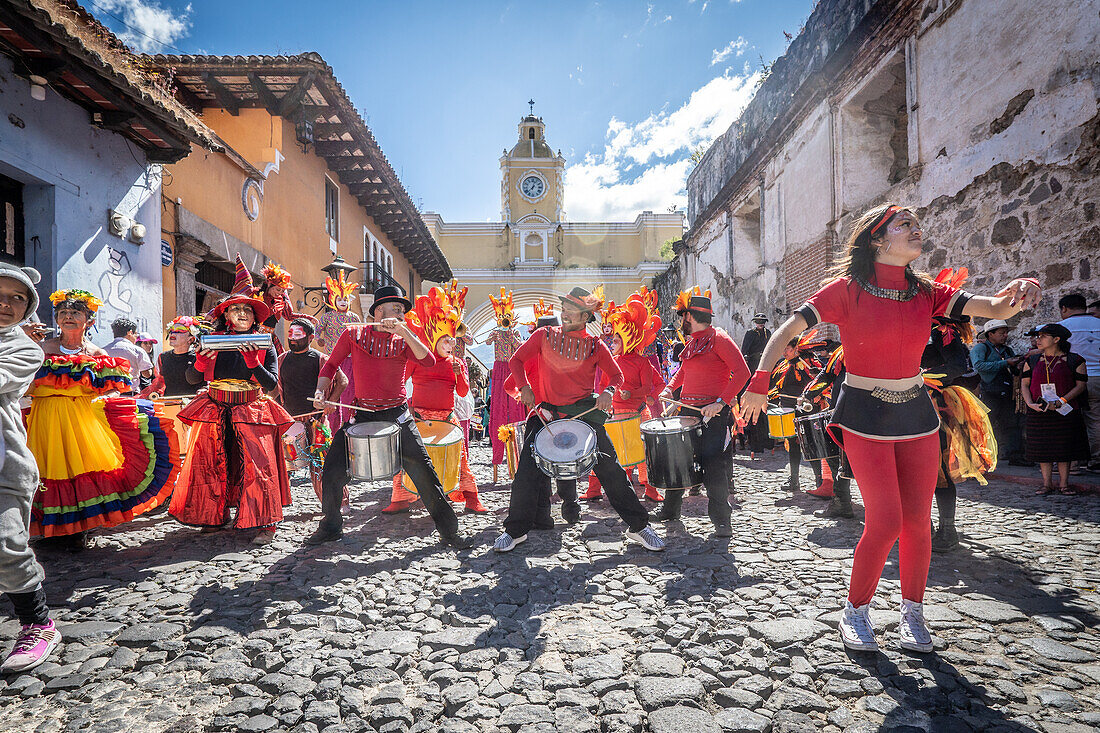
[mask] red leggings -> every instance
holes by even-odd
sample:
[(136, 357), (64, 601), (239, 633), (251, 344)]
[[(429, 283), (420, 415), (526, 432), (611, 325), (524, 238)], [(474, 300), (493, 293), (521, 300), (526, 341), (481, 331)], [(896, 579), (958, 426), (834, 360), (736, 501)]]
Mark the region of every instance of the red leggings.
[(855, 551), (848, 599), (854, 606), (862, 606), (872, 599), (884, 566), (895, 541), (899, 540), (899, 569), (902, 598), (922, 603), (931, 556), (930, 513), (939, 468), (940, 450), (938, 434), (907, 441), (872, 441), (845, 430), (843, 434), (845, 451), (859, 487), (865, 508), (864, 531)]

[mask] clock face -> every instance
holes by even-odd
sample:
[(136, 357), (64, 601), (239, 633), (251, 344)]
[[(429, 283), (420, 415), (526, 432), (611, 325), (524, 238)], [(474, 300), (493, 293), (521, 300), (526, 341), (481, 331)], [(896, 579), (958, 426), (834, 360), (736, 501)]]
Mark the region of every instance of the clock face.
[(544, 183), (541, 178), (532, 175), (525, 178), (521, 184), (521, 190), (524, 195), (530, 198), (539, 198), (544, 193)]

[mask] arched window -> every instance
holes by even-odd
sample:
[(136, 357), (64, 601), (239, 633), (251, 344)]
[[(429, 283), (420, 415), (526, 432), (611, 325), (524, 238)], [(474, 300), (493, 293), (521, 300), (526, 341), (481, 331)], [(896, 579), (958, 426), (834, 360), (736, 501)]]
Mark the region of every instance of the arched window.
[(529, 139), (534, 141), (535, 137), (535, 130), (532, 126), (532, 128), (529, 128)]

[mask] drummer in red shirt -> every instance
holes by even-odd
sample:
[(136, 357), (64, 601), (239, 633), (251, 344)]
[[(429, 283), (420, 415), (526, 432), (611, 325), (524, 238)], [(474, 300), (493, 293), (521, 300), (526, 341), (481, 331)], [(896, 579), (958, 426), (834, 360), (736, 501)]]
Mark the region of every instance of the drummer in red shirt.
[[(641, 354), (656, 338), (662, 324), (655, 312), (657, 293), (643, 289), (643, 293), (633, 293), (622, 306), (611, 305), (605, 317), (605, 323), (612, 331), (612, 350), (615, 361), (623, 373), (623, 383), (615, 392), (613, 399), (614, 415), (615, 419), (638, 417), (643, 421), (651, 417), (650, 404), (660, 413), (658, 399), (666, 383), (649, 358)], [(644, 498), (656, 502), (664, 501), (662, 495), (648, 483), (645, 462), (638, 465), (639, 481), (644, 488)], [(599, 480), (593, 473), (590, 477), (588, 490), (581, 498), (587, 500), (599, 500), (602, 495)], [(607, 374), (601, 375), (600, 388), (606, 388), (609, 383)], [(635, 467), (625, 467), (629, 479)], [(640, 446), (641, 435), (638, 431), (637, 438)]]
[(470, 542), (459, 534), (457, 517), (443, 490), (406, 402), (405, 383), (412, 363), (431, 368), (436, 362), (433, 352), (414, 335), (405, 322), (404, 316), (411, 308), (411, 303), (397, 286), (384, 286), (377, 289), (370, 310), (372, 324), (346, 330), (338, 339), (326, 363), (320, 371), (314, 403), (321, 408), (334, 373), (350, 354), (354, 377), (355, 403), (359, 409), (353, 411), (353, 417), (334, 434), (322, 471), (322, 509), (324, 516), (315, 532), (306, 540), (307, 544), (319, 544), (340, 539), (342, 535), (342, 519), (340, 508), (343, 488), (350, 480), (346, 432), (349, 426), (357, 422), (390, 422), (400, 426), (401, 466), (419, 489), (420, 495), (444, 542), (459, 549), (470, 547)]
[[(631, 489), (625, 472), (615, 458), (615, 450), (602, 424), (612, 406), (612, 391), (622, 383), (622, 374), (606, 345), (586, 332), (586, 324), (594, 320), (594, 313), (602, 305), (601, 300), (582, 288), (576, 287), (562, 298), (562, 327), (539, 328), (515, 353), (508, 364), (519, 387), (522, 401), (529, 410), (535, 410), (526, 422), (525, 438), (511, 490), (510, 505), (503, 532), (494, 543), (494, 551), (506, 552), (527, 539), (527, 533), (533, 528), (541, 498), (550, 493), (550, 479), (537, 467), (533, 454), (533, 446), (544, 420), (579, 416), (595, 430), (598, 452), (594, 469), (607, 493), (612, 506), (628, 526), (627, 536), (652, 551), (664, 550), (665, 543), (650, 526), (648, 514)], [(526, 365), (531, 359), (536, 361), (539, 392), (545, 401), (538, 403), (532, 386), (528, 383)], [(609, 386), (597, 396), (592, 393), (597, 367), (609, 375)]]
[[(712, 326), (712, 307), (709, 289), (704, 294), (695, 286), (694, 292), (682, 291), (676, 302), (677, 313), (681, 320), (681, 331), (689, 337), (680, 357), (682, 365), (662, 395), (671, 399), (673, 389), (681, 388), (681, 400), (695, 409), (683, 409), (680, 414), (701, 417), (703, 421), (703, 433), (697, 448), (696, 457), (702, 470), (703, 482), (708, 494), (708, 513), (715, 528), (715, 536), (721, 538), (732, 536), (730, 503), (732, 446), (729, 440), (729, 429), (734, 419), (732, 407), (750, 375), (746, 362), (735, 342), (723, 329)], [(684, 490), (666, 490), (664, 504), (657, 518), (661, 521), (674, 521), (680, 518)]]
[[(445, 421), (459, 427), (454, 414), (455, 396), (463, 397), (469, 393), (469, 381), (461, 362), (455, 355), (456, 337), (462, 314), (443, 289), (434, 286), (428, 293), (417, 298), (414, 309), (406, 318), (416, 335), (433, 349), (436, 359), (434, 365), (426, 366), (414, 361), (408, 372), (413, 388), (410, 404), (417, 419)], [(480, 513), (488, 511), (480, 501), (476, 481), (469, 464), (467, 448), (463, 442), (460, 461), (458, 490), (454, 502), (464, 498), (466, 511)], [(417, 495), (404, 487), (400, 473), (394, 479), (390, 505), (381, 511), (392, 514), (404, 511), (417, 499)]]

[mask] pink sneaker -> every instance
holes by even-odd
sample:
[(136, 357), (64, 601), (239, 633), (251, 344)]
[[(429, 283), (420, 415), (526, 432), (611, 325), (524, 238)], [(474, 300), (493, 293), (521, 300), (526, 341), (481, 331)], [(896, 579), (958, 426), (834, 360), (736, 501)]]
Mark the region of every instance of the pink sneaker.
[(14, 646), (12, 651), (0, 667), (0, 672), (6, 673), (26, 671), (32, 669), (45, 661), (61, 641), (61, 635), (51, 618), (47, 625), (27, 625), (22, 627), (21, 634)]

